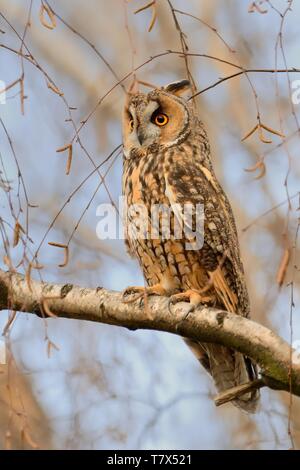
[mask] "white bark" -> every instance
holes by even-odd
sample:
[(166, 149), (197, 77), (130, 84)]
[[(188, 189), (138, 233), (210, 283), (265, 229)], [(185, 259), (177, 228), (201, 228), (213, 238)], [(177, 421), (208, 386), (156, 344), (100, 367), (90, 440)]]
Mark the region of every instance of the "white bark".
[(63, 285), (46, 283), (25, 279), (22, 274), (5, 272), (0, 270), (0, 310), (7, 309), (16, 310), (43, 316), (51, 313), (59, 317), (104, 323), (134, 329), (148, 329), (164, 331), (204, 342), (218, 343), (239, 351), (250, 357), (260, 366), (263, 380), (266, 385), (274, 389), (291, 390), (296, 395), (300, 396), (300, 360), (293, 363), (291, 368), (291, 357), (297, 357), (296, 353), (292, 354), (291, 346), (269, 329), (255, 322), (228, 312), (203, 306), (186, 315), (188, 305), (181, 303), (172, 308), (172, 313), (168, 307), (168, 299), (163, 297), (147, 297), (147, 308), (138, 301), (130, 304), (123, 302), (121, 293), (100, 288), (90, 289), (68, 284)]

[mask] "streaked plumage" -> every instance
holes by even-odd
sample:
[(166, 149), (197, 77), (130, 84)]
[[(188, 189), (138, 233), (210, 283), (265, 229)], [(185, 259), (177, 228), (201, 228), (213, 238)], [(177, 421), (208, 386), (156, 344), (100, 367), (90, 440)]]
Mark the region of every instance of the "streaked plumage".
[[(245, 316), (249, 316), (249, 300), (239, 250), (238, 238), (233, 214), (227, 198), (215, 176), (210, 157), (210, 148), (206, 132), (202, 123), (198, 118), (192, 103), (179, 96), (188, 85), (187, 81), (181, 81), (161, 89), (156, 89), (147, 94), (137, 93), (129, 95), (125, 108), (123, 128), (124, 150), (123, 191), (128, 207), (134, 204), (142, 204), (146, 207), (148, 219), (151, 223), (151, 207), (155, 204), (164, 204), (172, 208), (188, 203), (194, 206), (198, 203), (204, 204), (204, 244), (200, 250), (186, 250), (187, 239), (163, 239), (160, 235), (156, 238), (140, 239), (133, 236), (129, 229), (136, 216), (135, 210), (131, 211), (125, 225), (127, 243), (130, 253), (138, 258), (148, 287), (148, 293), (173, 296), (174, 301), (188, 299), (195, 304), (202, 302)], [(249, 358), (222, 346), (208, 343), (202, 344), (186, 340), (202, 364), (211, 374), (218, 390), (221, 391), (256, 378), (256, 370)], [(236, 405), (250, 412), (254, 412), (258, 398), (258, 392), (256, 391), (234, 400)], [(164, 125), (155, 125), (158, 115), (166, 115), (169, 121)], [(171, 228), (177, 222), (181, 215), (175, 210), (171, 213)]]

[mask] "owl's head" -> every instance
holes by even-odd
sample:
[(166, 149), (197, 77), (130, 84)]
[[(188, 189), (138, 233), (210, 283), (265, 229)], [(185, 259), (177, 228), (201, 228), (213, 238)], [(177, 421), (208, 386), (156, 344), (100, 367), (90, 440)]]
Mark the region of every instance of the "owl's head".
[(124, 154), (126, 158), (130, 157), (130, 154), (133, 149), (138, 149), (143, 150), (154, 144), (170, 147), (178, 144), (184, 140), (190, 132), (191, 128), (193, 114), (191, 105), (181, 95), (191, 86), (188, 80), (177, 81), (162, 88), (153, 90), (147, 94), (139, 93), (129, 95), (125, 106), (123, 122), (123, 136)]

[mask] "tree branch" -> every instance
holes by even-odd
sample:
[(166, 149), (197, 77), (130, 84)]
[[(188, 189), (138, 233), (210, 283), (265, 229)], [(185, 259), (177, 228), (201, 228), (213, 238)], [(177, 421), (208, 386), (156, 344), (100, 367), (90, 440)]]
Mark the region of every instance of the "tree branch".
[(84, 288), (70, 284), (54, 284), (26, 279), (22, 274), (0, 271), (0, 310), (9, 309), (35, 314), (39, 316), (54, 316), (82, 320), (86, 320), (125, 327), (131, 330), (140, 329), (148, 329), (168, 332), (199, 341), (217, 343), (239, 351), (253, 359), (261, 368), (262, 379), (264, 384), (273, 389), (291, 391), (296, 395), (300, 396), (300, 361), (296, 360), (291, 364), (291, 359), (298, 354), (293, 354), (290, 345), (270, 330), (263, 326), (246, 318), (224, 311), (203, 306), (199, 307), (194, 311), (187, 314), (189, 305), (180, 303), (170, 311), (168, 307), (168, 299), (163, 297), (148, 297), (146, 307), (136, 302), (128, 304), (122, 301), (122, 294), (99, 287), (95, 289)]

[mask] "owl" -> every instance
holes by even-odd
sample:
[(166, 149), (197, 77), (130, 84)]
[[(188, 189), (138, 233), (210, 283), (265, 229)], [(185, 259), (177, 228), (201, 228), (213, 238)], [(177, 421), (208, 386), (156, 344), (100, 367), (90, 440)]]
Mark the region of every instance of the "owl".
[[(193, 102), (183, 97), (191, 85), (186, 79), (153, 90), (146, 94), (137, 92), (128, 93), (123, 119), (123, 193), (126, 207), (124, 221), (126, 243), (130, 253), (137, 258), (143, 271), (146, 287), (129, 287), (124, 292), (124, 299), (134, 300), (146, 294), (168, 296), (171, 304), (183, 301), (189, 302), (192, 307), (205, 304), (244, 316), (249, 317), (249, 299), (240, 255), (237, 231), (231, 206), (215, 175), (212, 165), (209, 141), (203, 123), (199, 120)], [(256, 367), (249, 358), (238, 352), (217, 344), (199, 342), (184, 339), (206, 370), (212, 377), (219, 392), (255, 379), (257, 375)], [(260, 393), (256, 390), (247, 393), (234, 400), (232, 404), (248, 412), (255, 412)], [(203, 207), (202, 232), (201, 243), (197, 240), (196, 207)], [(191, 207), (192, 217), (187, 216), (182, 207)]]

